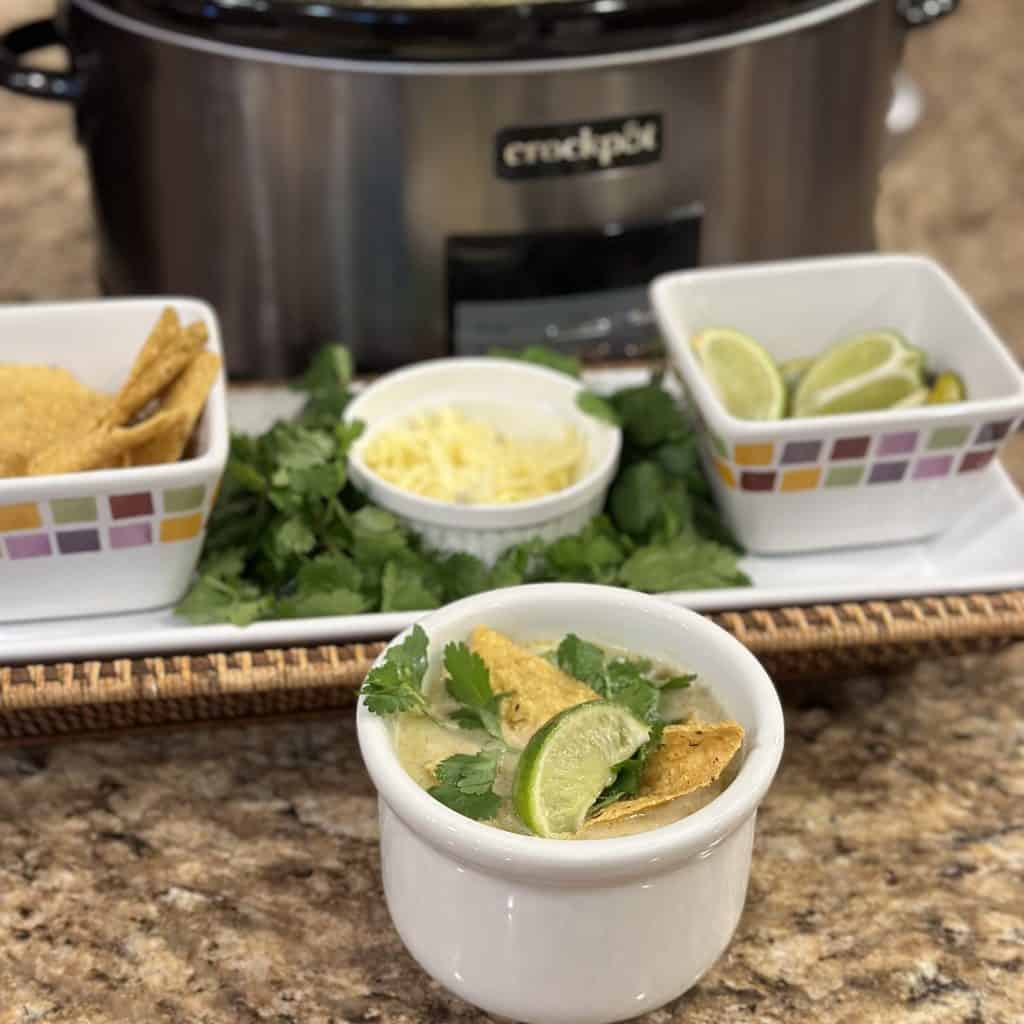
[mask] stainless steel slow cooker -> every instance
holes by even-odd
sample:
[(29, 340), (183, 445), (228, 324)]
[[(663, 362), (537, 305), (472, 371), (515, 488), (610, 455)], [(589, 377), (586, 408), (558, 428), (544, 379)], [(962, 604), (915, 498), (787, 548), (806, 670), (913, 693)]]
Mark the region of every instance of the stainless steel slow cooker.
[[(322, 0), (66, 0), (57, 18), (18, 27), (0, 40), (0, 85), (31, 95), (75, 102), (79, 137), (87, 153), (101, 245), (100, 282), (108, 293), (188, 293), (211, 300), (222, 317), (231, 372), (262, 377), (295, 372), (326, 340), (347, 342), (364, 369), (380, 369), (417, 359), (534, 342), (606, 354), (635, 351), (653, 337), (643, 286), (658, 272), (694, 265), (870, 249), (885, 118), (905, 30), (951, 10), (957, 0), (568, 0), (514, 4), (426, 0), (342, 5)], [(24, 66), (21, 55), (57, 41), (68, 47), (71, 67), (61, 74)]]

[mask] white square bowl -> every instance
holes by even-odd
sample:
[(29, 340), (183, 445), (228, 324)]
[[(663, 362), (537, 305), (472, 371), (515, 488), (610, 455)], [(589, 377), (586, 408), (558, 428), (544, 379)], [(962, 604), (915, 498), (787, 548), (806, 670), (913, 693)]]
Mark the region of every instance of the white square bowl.
[[(651, 287), (652, 303), (672, 360), (697, 419), (701, 452), (718, 503), (741, 544), (751, 552), (771, 554), (910, 541), (936, 535), (955, 523), (989, 487), (996, 453), (1024, 417), (1024, 376), (1010, 352), (953, 279), (936, 262), (920, 256), (874, 254), (767, 263), (675, 273), (659, 277)], [(736, 419), (725, 410), (694, 356), (690, 340), (701, 328), (732, 327), (755, 337), (780, 362), (799, 356), (812, 356), (848, 336), (871, 329), (896, 329), (928, 354), (930, 366), (958, 371), (966, 383), (968, 399), (961, 403), (836, 416), (762, 422)]]
[[(211, 390), (197, 432), (196, 456), (172, 464), (35, 477), (0, 479), (0, 623), (152, 609), (173, 604), (184, 594), (202, 548), (206, 523), (227, 458), (228, 430), (224, 376), (221, 372)], [(184, 298), (146, 298), (0, 307), (0, 363), (51, 364), (67, 369), (91, 388), (112, 393), (123, 383), (137, 353), (166, 305), (174, 306), (184, 323), (202, 319), (209, 331), (208, 349), (222, 356), (219, 328), (213, 309), (201, 301)]]

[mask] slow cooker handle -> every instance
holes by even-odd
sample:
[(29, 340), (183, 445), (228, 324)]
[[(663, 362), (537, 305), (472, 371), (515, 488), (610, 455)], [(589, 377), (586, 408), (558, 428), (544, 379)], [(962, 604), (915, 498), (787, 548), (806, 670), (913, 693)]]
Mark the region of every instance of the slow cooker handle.
[(74, 72), (45, 70), (19, 64), (19, 58), (26, 53), (53, 45), (65, 45), (55, 22), (47, 19), (24, 24), (0, 36), (0, 86), (14, 92), (42, 99), (66, 101), (75, 101), (80, 97), (82, 90), (82, 77)]
[(909, 27), (914, 28), (926, 26), (956, 10), (959, 5), (959, 0), (897, 0), (897, 11)]

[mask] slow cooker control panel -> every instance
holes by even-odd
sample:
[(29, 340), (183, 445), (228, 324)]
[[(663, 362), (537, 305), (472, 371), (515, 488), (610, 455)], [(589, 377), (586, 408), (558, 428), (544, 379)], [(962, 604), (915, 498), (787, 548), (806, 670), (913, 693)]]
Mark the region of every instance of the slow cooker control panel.
[(691, 206), (659, 222), (630, 225), (608, 225), (595, 229), (515, 235), (480, 235), (449, 238), (447, 246), (447, 268), (450, 347), (455, 354), (480, 354), (493, 347), (519, 347), (535, 343), (600, 358), (640, 356), (656, 344), (657, 334), (646, 296), (648, 283), (660, 273), (698, 265), (702, 210)]

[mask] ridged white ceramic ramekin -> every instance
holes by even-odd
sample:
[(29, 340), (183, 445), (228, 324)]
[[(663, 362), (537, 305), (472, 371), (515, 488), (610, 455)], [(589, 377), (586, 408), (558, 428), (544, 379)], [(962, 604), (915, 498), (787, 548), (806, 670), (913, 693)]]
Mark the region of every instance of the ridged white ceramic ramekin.
[(357, 726), (362, 755), (379, 794), (384, 889), (392, 919), (405, 945), (425, 970), (447, 988), (491, 1014), (530, 1024), (607, 1024), (654, 1010), (691, 988), (725, 950), (737, 926), (745, 902), (757, 810), (775, 775), (783, 747), (783, 716), (774, 686), (757, 660), (731, 635), (702, 616), (657, 598), (621, 589), (578, 584), (542, 584), (488, 592), (452, 604), (420, 620), (430, 642), (428, 673), (440, 671), (444, 644), (466, 640), (474, 626), (486, 624), (521, 642), (556, 641), (567, 632), (697, 672), (746, 733), (739, 772), (722, 794), (697, 812), (672, 825), (617, 839), (562, 841), (508, 833), (466, 818), (433, 799), (406, 774), (393, 749), (389, 722), (358, 705)]
[[(506, 548), (535, 537), (548, 541), (576, 532), (601, 510), (618, 464), (622, 431), (579, 410), (575, 398), (583, 388), (581, 382), (565, 374), (518, 361), (480, 357), (430, 360), (386, 375), (365, 389), (346, 409), (345, 419), (362, 421), (367, 427), (352, 449), (349, 462), (352, 481), (376, 503), (402, 519), (435, 550), (468, 552), (491, 565)], [(574, 426), (583, 438), (586, 452), (581, 476), (571, 487), (543, 497), (513, 504), (459, 504), (413, 495), (382, 479), (367, 466), (361, 455), (374, 435), (416, 413), (448, 406), (488, 421), (514, 435), (518, 429), (532, 437), (547, 424)]]

